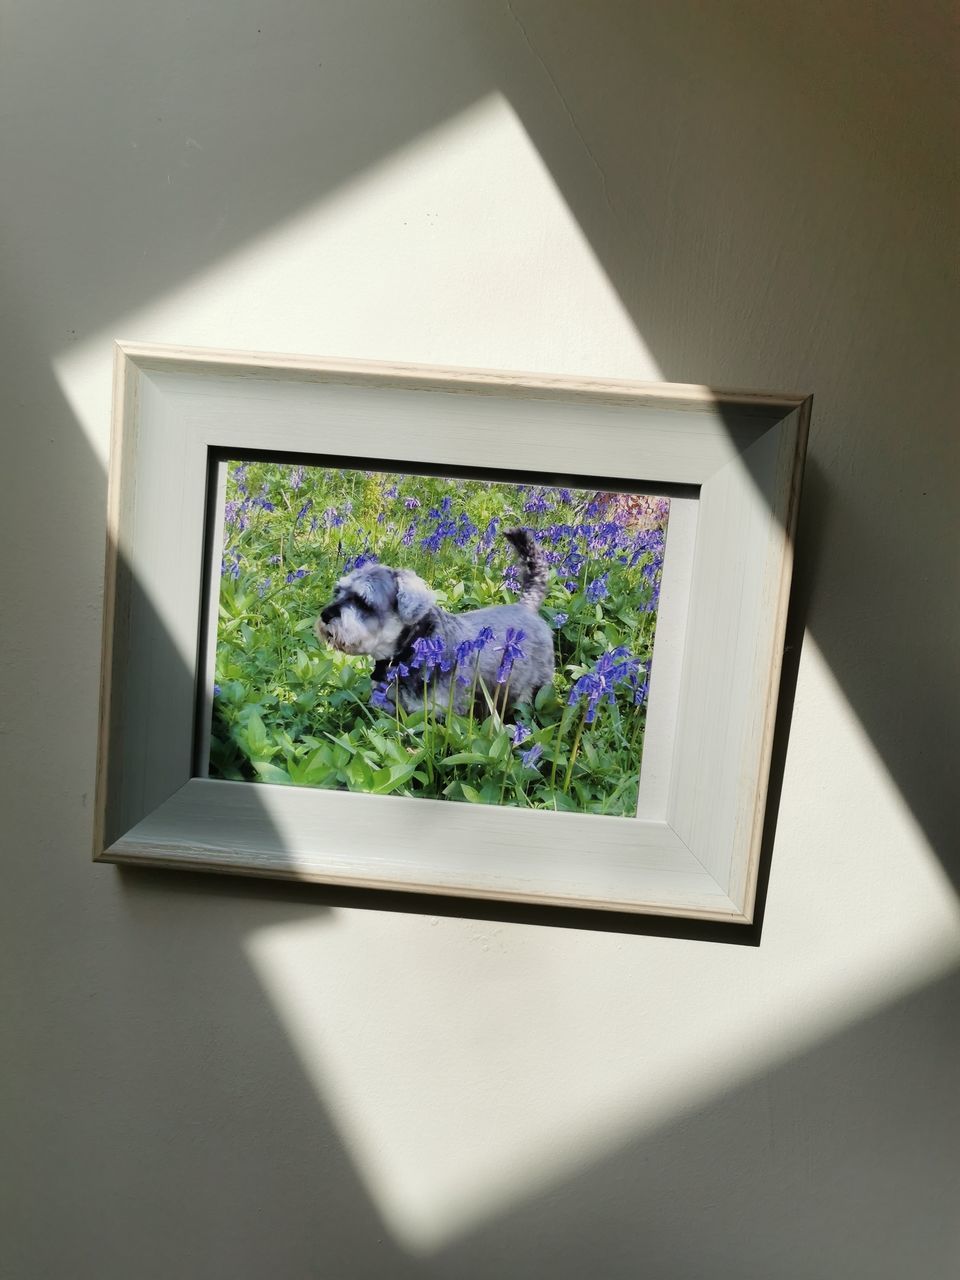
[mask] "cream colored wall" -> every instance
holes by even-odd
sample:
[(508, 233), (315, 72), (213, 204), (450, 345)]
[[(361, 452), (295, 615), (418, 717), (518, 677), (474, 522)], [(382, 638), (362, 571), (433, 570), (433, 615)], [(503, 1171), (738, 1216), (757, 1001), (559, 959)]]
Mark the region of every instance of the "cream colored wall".
[[(656, 1280), (950, 1277), (958, 1255), (957, 921), (957, 503), (955, 209), (944, 173), (952, 159), (950, 44), (938, 5), (516, 3), (188, 4), (10, 2), (3, 59), (5, 258), (2, 684), (4, 1062), (0, 1274), (13, 1280), (281, 1277), (652, 1277)], [(500, 917), (287, 886), (119, 871), (89, 864), (111, 344), (114, 337), (806, 391), (816, 395), (790, 660), (796, 686), (762, 939), (758, 948)]]

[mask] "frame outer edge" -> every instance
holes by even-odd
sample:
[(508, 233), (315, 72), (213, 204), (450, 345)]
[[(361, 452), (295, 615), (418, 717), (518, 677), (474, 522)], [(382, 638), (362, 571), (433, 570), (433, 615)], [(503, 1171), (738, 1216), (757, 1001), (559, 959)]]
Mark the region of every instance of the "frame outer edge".
[(663, 383), (595, 376), (561, 375), (389, 361), (377, 362), (338, 357), (181, 346), (118, 340), (116, 345), (141, 369), (169, 367), (178, 363), (186, 369), (207, 369), (225, 376), (263, 373), (329, 375), (327, 380), (360, 383), (379, 382), (455, 392), (460, 390), (489, 394), (500, 390), (566, 396), (578, 394), (600, 402), (623, 401), (664, 405), (738, 405), (744, 408), (795, 410), (803, 404), (806, 396), (799, 393), (749, 392), (709, 387), (703, 384)]
[(102, 640), (100, 672), (98, 722), (98, 754), (96, 774), (92, 854), (94, 861), (101, 860), (106, 850), (106, 826), (111, 748), (111, 716), (113, 701), (115, 633), (120, 544), (120, 526), (125, 414), (128, 395), (132, 398), (135, 392), (136, 367), (120, 342), (114, 344), (112, 412), (107, 478), (107, 506), (102, 617)]
[[(730, 405), (798, 414), (776, 614), (778, 644), (769, 673), (761, 768), (759, 774), (742, 904), (727, 896), (734, 911), (718, 913), (660, 904), (610, 904), (562, 899), (551, 904), (693, 919), (718, 920), (747, 925), (753, 923), (791, 583), (800, 495), (813, 396), (726, 391), (695, 384), (663, 384), (600, 378), (525, 373), (203, 348), (193, 348), (118, 340), (114, 345), (112, 418), (107, 483), (107, 515), (100, 678), (98, 754), (93, 827), (93, 861), (117, 864), (146, 865), (327, 883), (337, 880), (243, 867), (111, 852), (106, 833), (110, 792), (111, 720), (114, 704), (117, 616), (123, 510), (126, 427), (136, 422), (138, 411), (138, 381), (142, 372), (155, 368), (238, 376), (264, 374), (314, 375), (315, 380), (493, 394), (501, 391), (561, 398), (577, 395), (594, 402), (697, 406)], [(461, 891), (451, 896), (537, 903), (537, 897)], [(372, 886), (368, 880), (346, 881), (362, 886), (389, 887), (391, 891), (425, 892), (424, 886)], [(447, 897), (450, 890), (434, 889)]]
[(752, 924), (755, 914), (763, 836), (767, 815), (766, 810), (778, 709), (795, 553), (796, 532), (809, 433), (813, 396), (808, 394), (797, 408), (797, 434), (791, 473), (776, 619), (776, 633), (778, 640), (770, 670), (767, 691), (763, 746), (751, 835), (749, 854), (745, 870), (745, 889), (742, 907), (745, 921)]

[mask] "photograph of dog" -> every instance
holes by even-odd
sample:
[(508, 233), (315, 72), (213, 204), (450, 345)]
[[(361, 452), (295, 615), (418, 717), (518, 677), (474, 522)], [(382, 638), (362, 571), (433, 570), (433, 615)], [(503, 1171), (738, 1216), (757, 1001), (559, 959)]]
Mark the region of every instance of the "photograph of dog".
[[(547, 594), (548, 566), (529, 529), (517, 528), (505, 531), (503, 537), (513, 546), (520, 569), (517, 603), (488, 606), (454, 614), (438, 606), (433, 590), (414, 572), (373, 563), (357, 568), (338, 582), (332, 602), (322, 609), (315, 628), (318, 639), (345, 653), (371, 655), (375, 660), (373, 681), (385, 681), (406, 711), (415, 711), (423, 699), (423, 663), (417, 663), (418, 654), (437, 654), (430, 673), (441, 715), (448, 706), (461, 715), (482, 695), (507, 687), (499, 703), (502, 712), (529, 700), (552, 681), (554, 673), (554, 631), (538, 612)], [(509, 666), (509, 683), (503, 679), (505, 665)]]
[(660, 495), (600, 491), (587, 485), (489, 479), (238, 459), (227, 463), (209, 769), (212, 777), (343, 789), (369, 793), (624, 816), (635, 815), (670, 501)]

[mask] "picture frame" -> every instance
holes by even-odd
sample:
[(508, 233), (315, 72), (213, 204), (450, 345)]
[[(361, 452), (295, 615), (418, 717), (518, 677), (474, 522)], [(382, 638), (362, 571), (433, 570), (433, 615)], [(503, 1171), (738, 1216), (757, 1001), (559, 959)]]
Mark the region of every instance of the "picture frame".
[[(181, 868), (414, 892), (749, 924), (753, 916), (793, 555), (793, 540), (811, 405), (810, 396), (712, 391), (707, 387), (523, 374), (119, 343), (116, 358), (108, 496), (102, 673), (94, 853), (96, 862)], [(388, 462), (395, 469), (561, 476), (603, 488), (643, 486), (674, 495), (665, 559), (638, 816), (603, 817), (208, 778), (198, 761), (209, 720), (209, 633), (214, 616), (212, 546), (216, 539), (214, 461), (232, 451), (241, 455)]]

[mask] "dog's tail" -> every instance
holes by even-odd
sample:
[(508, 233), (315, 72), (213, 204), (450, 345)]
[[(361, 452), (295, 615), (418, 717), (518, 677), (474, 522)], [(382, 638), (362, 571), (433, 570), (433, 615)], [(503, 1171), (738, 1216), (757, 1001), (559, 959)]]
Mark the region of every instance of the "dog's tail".
[(548, 583), (548, 569), (547, 564), (537, 545), (532, 532), (525, 528), (515, 528), (504, 532), (505, 538), (509, 541), (515, 552), (519, 562), (521, 571), (520, 582), (521, 592), (519, 603), (535, 611), (539, 609), (547, 593)]

